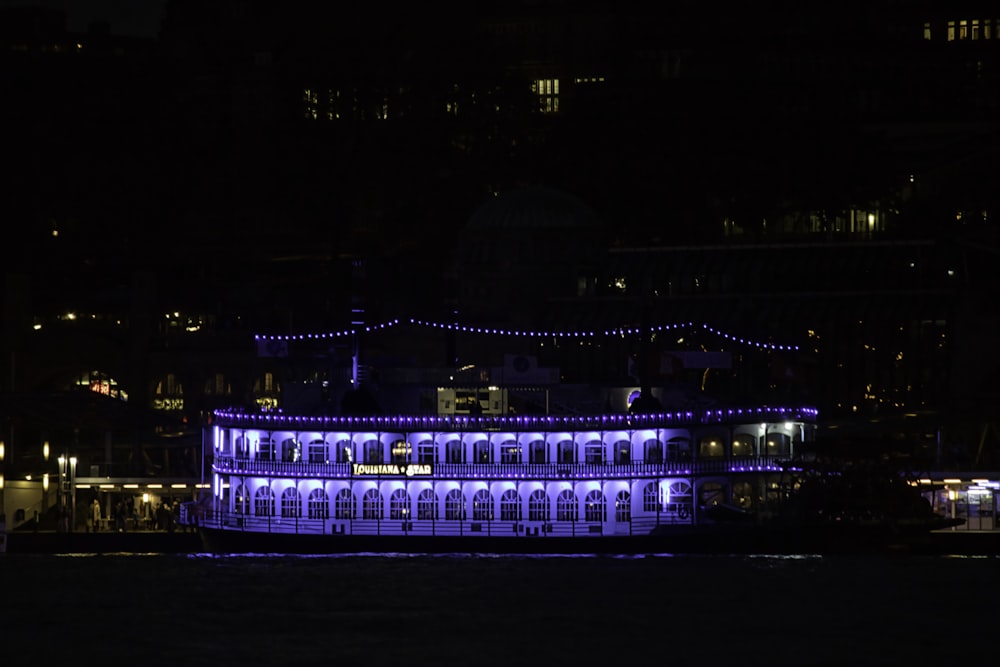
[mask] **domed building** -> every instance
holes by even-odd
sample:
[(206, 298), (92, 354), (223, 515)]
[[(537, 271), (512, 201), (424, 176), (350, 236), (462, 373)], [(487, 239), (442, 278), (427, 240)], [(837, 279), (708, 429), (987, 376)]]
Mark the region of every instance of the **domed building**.
[(463, 321), (530, 329), (538, 314), (546, 311), (551, 300), (572, 298), (586, 294), (592, 290), (594, 267), (602, 260), (606, 247), (604, 224), (594, 210), (576, 196), (552, 188), (534, 186), (520, 188), (502, 193), (479, 208), (459, 235), (453, 266), (456, 301)]

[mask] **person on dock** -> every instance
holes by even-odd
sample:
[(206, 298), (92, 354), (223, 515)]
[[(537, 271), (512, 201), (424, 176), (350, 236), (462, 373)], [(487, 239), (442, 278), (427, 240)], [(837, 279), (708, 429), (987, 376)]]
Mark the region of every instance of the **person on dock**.
[(91, 514), (89, 523), (93, 532), (97, 532), (100, 530), (101, 514), (101, 509), (99, 500), (95, 497), (91, 506)]

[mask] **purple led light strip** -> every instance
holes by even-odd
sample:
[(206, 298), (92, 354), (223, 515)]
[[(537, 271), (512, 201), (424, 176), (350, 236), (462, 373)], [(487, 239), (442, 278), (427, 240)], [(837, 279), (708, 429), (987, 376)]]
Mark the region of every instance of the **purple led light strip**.
[[(780, 345), (755, 341), (719, 330), (707, 324), (679, 323), (646, 327), (617, 327), (601, 331), (530, 331), (468, 326), (455, 323), (441, 323), (410, 318), (409, 323), (415, 325), (469, 333), (532, 338), (592, 338), (598, 336), (612, 336), (638, 334), (648, 334), (682, 328), (699, 327), (708, 332), (734, 342), (763, 349), (782, 351), (796, 351), (800, 347), (796, 345)], [(398, 318), (375, 325), (371, 325), (358, 329), (350, 329), (333, 332), (286, 335), (255, 335), (255, 341), (272, 341), (319, 340), (352, 336), (363, 332), (367, 333), (388, 328), (399, 324)]]

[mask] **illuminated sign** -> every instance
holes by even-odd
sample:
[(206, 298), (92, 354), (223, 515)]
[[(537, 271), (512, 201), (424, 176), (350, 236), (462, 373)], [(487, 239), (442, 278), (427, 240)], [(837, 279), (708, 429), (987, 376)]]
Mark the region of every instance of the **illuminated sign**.
[(355, 476), (405, 476), (409, 477), (418, 476), (428, 476), (432, 475), (432, 466), (429, 464), (372, 464), (354, 463), (352, 466), (352, 474)]

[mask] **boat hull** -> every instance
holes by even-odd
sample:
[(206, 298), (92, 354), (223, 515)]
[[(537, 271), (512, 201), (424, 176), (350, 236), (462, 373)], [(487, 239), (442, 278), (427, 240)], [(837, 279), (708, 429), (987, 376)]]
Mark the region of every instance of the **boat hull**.
[(906, 533), (869, 529), (862, 530), (744, 526), (693, 526), (686, 528), (672, 528), (646, 535), (617, 536), (534, 537), (390, 535), (329, 535), (242, 531), (224, 528), (200, 527), (199, 531), (206, 551), (219, 554), (277, 553), (290, 554), (402, 553), (407, 554), (550, 554), (555, 555), (616, 554), (742, 554), (746, 555), (853, 554), (905, 551), (931, 552), (934, 547), (928, 533)]

